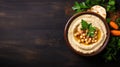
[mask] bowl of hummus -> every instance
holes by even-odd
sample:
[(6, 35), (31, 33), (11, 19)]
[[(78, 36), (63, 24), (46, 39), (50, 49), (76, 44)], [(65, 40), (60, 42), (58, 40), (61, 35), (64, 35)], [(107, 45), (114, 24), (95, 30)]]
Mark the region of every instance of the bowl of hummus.
[(109, 40), (110, 35), (110, 31), (106, 21), (103, 17), (96, 13), (92, 12), (80, 12), (82, 13), (78, 13), (72, 16), (68, 21), (65, 27), (64, 32), (64, 36), (67, 43), (70, 48), (78, 54), (84, 56), (92, 56), (96, 55), (102, 51), (106, 46)]

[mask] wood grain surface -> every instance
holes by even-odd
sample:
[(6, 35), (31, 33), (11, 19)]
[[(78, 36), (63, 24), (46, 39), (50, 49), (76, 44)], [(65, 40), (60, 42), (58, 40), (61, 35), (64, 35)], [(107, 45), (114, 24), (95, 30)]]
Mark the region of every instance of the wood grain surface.
[(0, 0), (0, 67), (92, 67), (111, 66), (115, 66), (119, 65), (120, 62), (104, 63), (105, 62), (98, 57), (100, 56), (88, 57), (83, 57), (76, 54), (69, 49), (65, 42), (63, 34), (64, 30), (64, 27), (67, 21), (70, 17), (72, 15), (71, 4), (72, 6), (75, 0)]

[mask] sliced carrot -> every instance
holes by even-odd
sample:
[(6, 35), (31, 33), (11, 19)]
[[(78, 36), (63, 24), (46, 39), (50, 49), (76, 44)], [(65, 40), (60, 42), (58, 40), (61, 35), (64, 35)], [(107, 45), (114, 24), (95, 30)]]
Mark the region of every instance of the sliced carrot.
[(120, 36), (120, 30), (111, 30), (111, 34), (115, 36)]
[(111, 27), (115, 29), (118, 29), (119, 28), (117, 24), (115, 22), (111, 21), (110, 24)]

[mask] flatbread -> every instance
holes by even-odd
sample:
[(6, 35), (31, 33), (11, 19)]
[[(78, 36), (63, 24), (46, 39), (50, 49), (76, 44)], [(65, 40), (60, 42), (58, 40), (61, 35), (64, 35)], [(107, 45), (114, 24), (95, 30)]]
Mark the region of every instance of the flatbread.
[(106, 9), (103, 7), (99, 5), (94, 5), (96, 6), (91, 7), (88, 11), (94, 12), (100, 15), (105, 19), (106, 19), (106, 14), (107, 16), (106, 12)]

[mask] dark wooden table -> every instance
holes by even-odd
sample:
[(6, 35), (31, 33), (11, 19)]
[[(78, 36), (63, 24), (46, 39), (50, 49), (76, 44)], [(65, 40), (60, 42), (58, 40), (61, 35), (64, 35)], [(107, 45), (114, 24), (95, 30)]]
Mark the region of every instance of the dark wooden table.
[(76, 54), (68, 48), (64, 39), (63, 33), (64, 31), (64, 27), (67, 21), (70, 17), (72, 13), (71, 9), (70, 9), (75, 0), (0, 0), (0, 67), (93, 67), (114, 66), (114, 67), (118, 66), (120, 62), (119, 61), (110, 63), (105, 63), (104, 60), (103, 62), (99, 56), (89, 57), (83, 57)]

